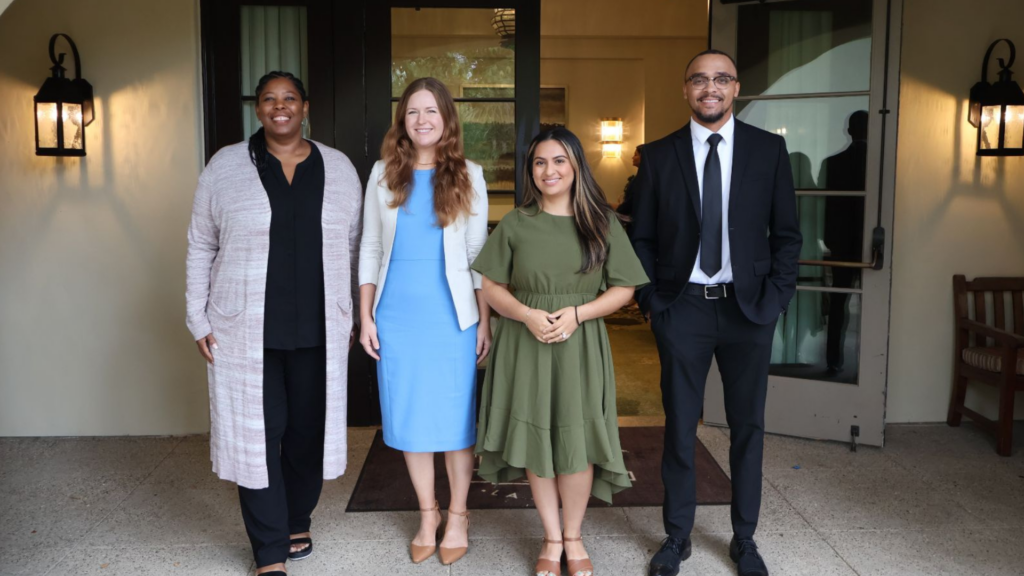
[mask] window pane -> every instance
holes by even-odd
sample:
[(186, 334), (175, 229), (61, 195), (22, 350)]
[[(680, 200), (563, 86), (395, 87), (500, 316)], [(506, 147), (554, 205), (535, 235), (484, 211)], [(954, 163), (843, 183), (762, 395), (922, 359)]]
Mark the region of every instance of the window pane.
[(515, 105), (511, 103), (475, 103), (463, 102), (457, 104), (463, 131), (463, 137), (466, 158), (480, 164), (484, 170), (484, 177), (489, 191), (499, 191), (514, 193), (515, 187)]
[(254, 90), (260, 78), (269, 71), (283, 71), (292, 73), (303, 81), (308, 93), (308, 55), (306, 7), (258, 6), (241, 6), (241, 44), (242, 92), (243, 96), (255, 96)]
[(738, 75), (742, 83), (744, 94), (797, 94), (823, 92), (865, 91), (870, 89), (871, 15), (872, 0), (795, 0), (789, 2), (765, 4), (747, 4), (739, 7), (738, 17), (737, 46)]
[[(514, 92), (515, 55), (514, 50), (514, 31), (501, 27), (501, 20), (496, 27), (492, 22), (504, 13), (506, 9), (437, 9), (393, 8), (391, 12), (392, 20), (392, 95), (399, 98), (407, 85), (417, 78), (431, 76), (445, 83), (454, 97), (512, 97)], [(499, 35), (498, 28), (506, 31), (506, 37)]]
[[(797, 201), (798, 215), (803, 241), (800, 260), (862, 261), (865, 198), (846, 196), (798, 196)], [(799, 266), (798, 284), (802, 286), (844, 288), (856, 288), (860, 287), (861, 269), (818, 266)]]
[[(463, 132), (464, 149), (466, 158), (481, 165), (484, 170), (484, 176), (489, 192), (500, 192), (515, 193), (515, 103), (465, 102), (456, 103)], [(397, 102), (392, 102), (392, 121), (397, 109)]]
[(868, 96), (831, 98), (805, 98), (790, 100), (769, 100), (736, 102), (737, 117), (746, 123), (785, 136), (797, 189), (823, 189), (853, 191), (863, 191), (865, 187), (867, 148)]
[(787, 311), (779, 320), (774, 337), (772, 355), (769, 374), (777, 376), (857, 384), (859, 375), (859, 347), (861, 319), (861, 298), (859, 294), (798, 291)]

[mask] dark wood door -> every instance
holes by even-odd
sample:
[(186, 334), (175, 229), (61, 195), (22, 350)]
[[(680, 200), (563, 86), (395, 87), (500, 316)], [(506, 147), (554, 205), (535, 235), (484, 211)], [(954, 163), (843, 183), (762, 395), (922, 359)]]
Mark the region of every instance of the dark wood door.
[[(374, 162), (380, 158), (380, 146), (391, 121), (392, 85), (391, 8), (511, 8), (516, 10), (514, 97), (509, 99), (514, 106), (515, 194), (520, 196), (523, 155), (539, 128), (540, 88), (540, 0), (427, 0), (419, 2), (405, 0), (201, 0), (201, 20), (206, 160), (222, 147), (242, 141), (246, 135), (244, 107), (255, 86), (247, 86), (243, 80), (243, 10), (249, 7), (303, 7), (305, 12), (306, 72), (304, 79), (310, 100), (311, 138), (342, 151), (352, 160), (364, 185)], [(355, 426), (378, 425), (381, 421), (376, 365), (357, 344), (349, 354), (349, 424)]]

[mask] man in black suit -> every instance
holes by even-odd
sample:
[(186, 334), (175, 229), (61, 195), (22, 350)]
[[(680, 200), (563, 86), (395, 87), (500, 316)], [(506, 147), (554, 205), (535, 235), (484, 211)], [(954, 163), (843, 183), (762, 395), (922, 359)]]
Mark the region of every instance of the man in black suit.
[(651, 283), (637, 292), (641, 309), (649, 318), (657, 341), (662, 369), (661, 385), (667, 421), (662, 469), (665, 492), (663, 515), (668, 536), (648, 567), (650, 576), (674, 576), (691, 551), (690, 537), (696, 508), (694, 457), (697, 425), (702, 413), (705, 383), (713, 357), (717, 360), (723, 380), (726, 412), (731, 434), (730, 461), (733, 489), (731, 513), (734, 535), (729, 551), (741, 576), (767, 576), (768, 572), (753, 540), (760, 511), (765, 402), (771, 347), (776, 321), (794, 295), (801, 242), (789, 156), (783, 138), (735, 120), (732, 103), (739, 93), (736, 64), (729, 55), (711, 49), (696, 56), (687, 67), (685, 92), (693, 113), (690, 123), (668, 137), (646, 145), (636, 182), (632, 241)]

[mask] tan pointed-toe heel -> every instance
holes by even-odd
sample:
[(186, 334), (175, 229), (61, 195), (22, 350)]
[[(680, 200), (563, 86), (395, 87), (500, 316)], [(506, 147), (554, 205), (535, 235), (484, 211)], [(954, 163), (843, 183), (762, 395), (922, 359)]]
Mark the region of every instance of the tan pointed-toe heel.
[[(431, 557), (437, 549), (436, 542), (434, 545), (422, 546), (414, 543), (410, 543), (410, 552), (411, 558), (414, 564), (419, 564)], [(435, 501), (435, 506), (431, 509), (421, 509), (420, 512), (436, 512), (439, 518), (442, 516), (439, 508), (439, 504)], [(442, 525), (440, 518), (434, 540), (439, 540), (442, 532)]]
[[(594, 576), (594, 568), (589, 557), (588, 558), (572, 560), (566, 555), (568, 571), (570, 576)], [(582, 536), (578, 538), (571, 538), (563, 536), (563, 541), (570, 542), (582, 542)]]
[[(450, 565), (462, 558), (468, 552), (468, 547), (448, 548), (441, 546), (439, 548), (439, 554), (442, 564), (446, 565)], [(449, 509), (448, 511), (449, 515), (454, 514), (454, 515), (466, 517), (467, 521), (467, 538), (468, 540), (469, 519), (470, 513), (468, 510), (462, 513), (453, 511)]]
[[(556, 561), (544, 559), (538, 559), (534, 571), (536, 576), (561, 576), (561, 561)], [(544, 538), (543, 542), (550, 544), (563, 544), (563, 541), (555, 541)]]

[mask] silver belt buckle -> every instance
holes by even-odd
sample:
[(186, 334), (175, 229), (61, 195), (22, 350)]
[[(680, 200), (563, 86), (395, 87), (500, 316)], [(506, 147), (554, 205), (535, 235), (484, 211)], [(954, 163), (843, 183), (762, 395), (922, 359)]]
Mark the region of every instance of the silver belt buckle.
[(725, 286), (716, 284), (714, 285), (704, 285), (704, 298), (712, 300), (721, 298), (718, 296), (709, 296), (708, 291), (709, 288), (716, 288), (721, 286), (723, 290), (723, 297), (727, 296), (727, 290)]

